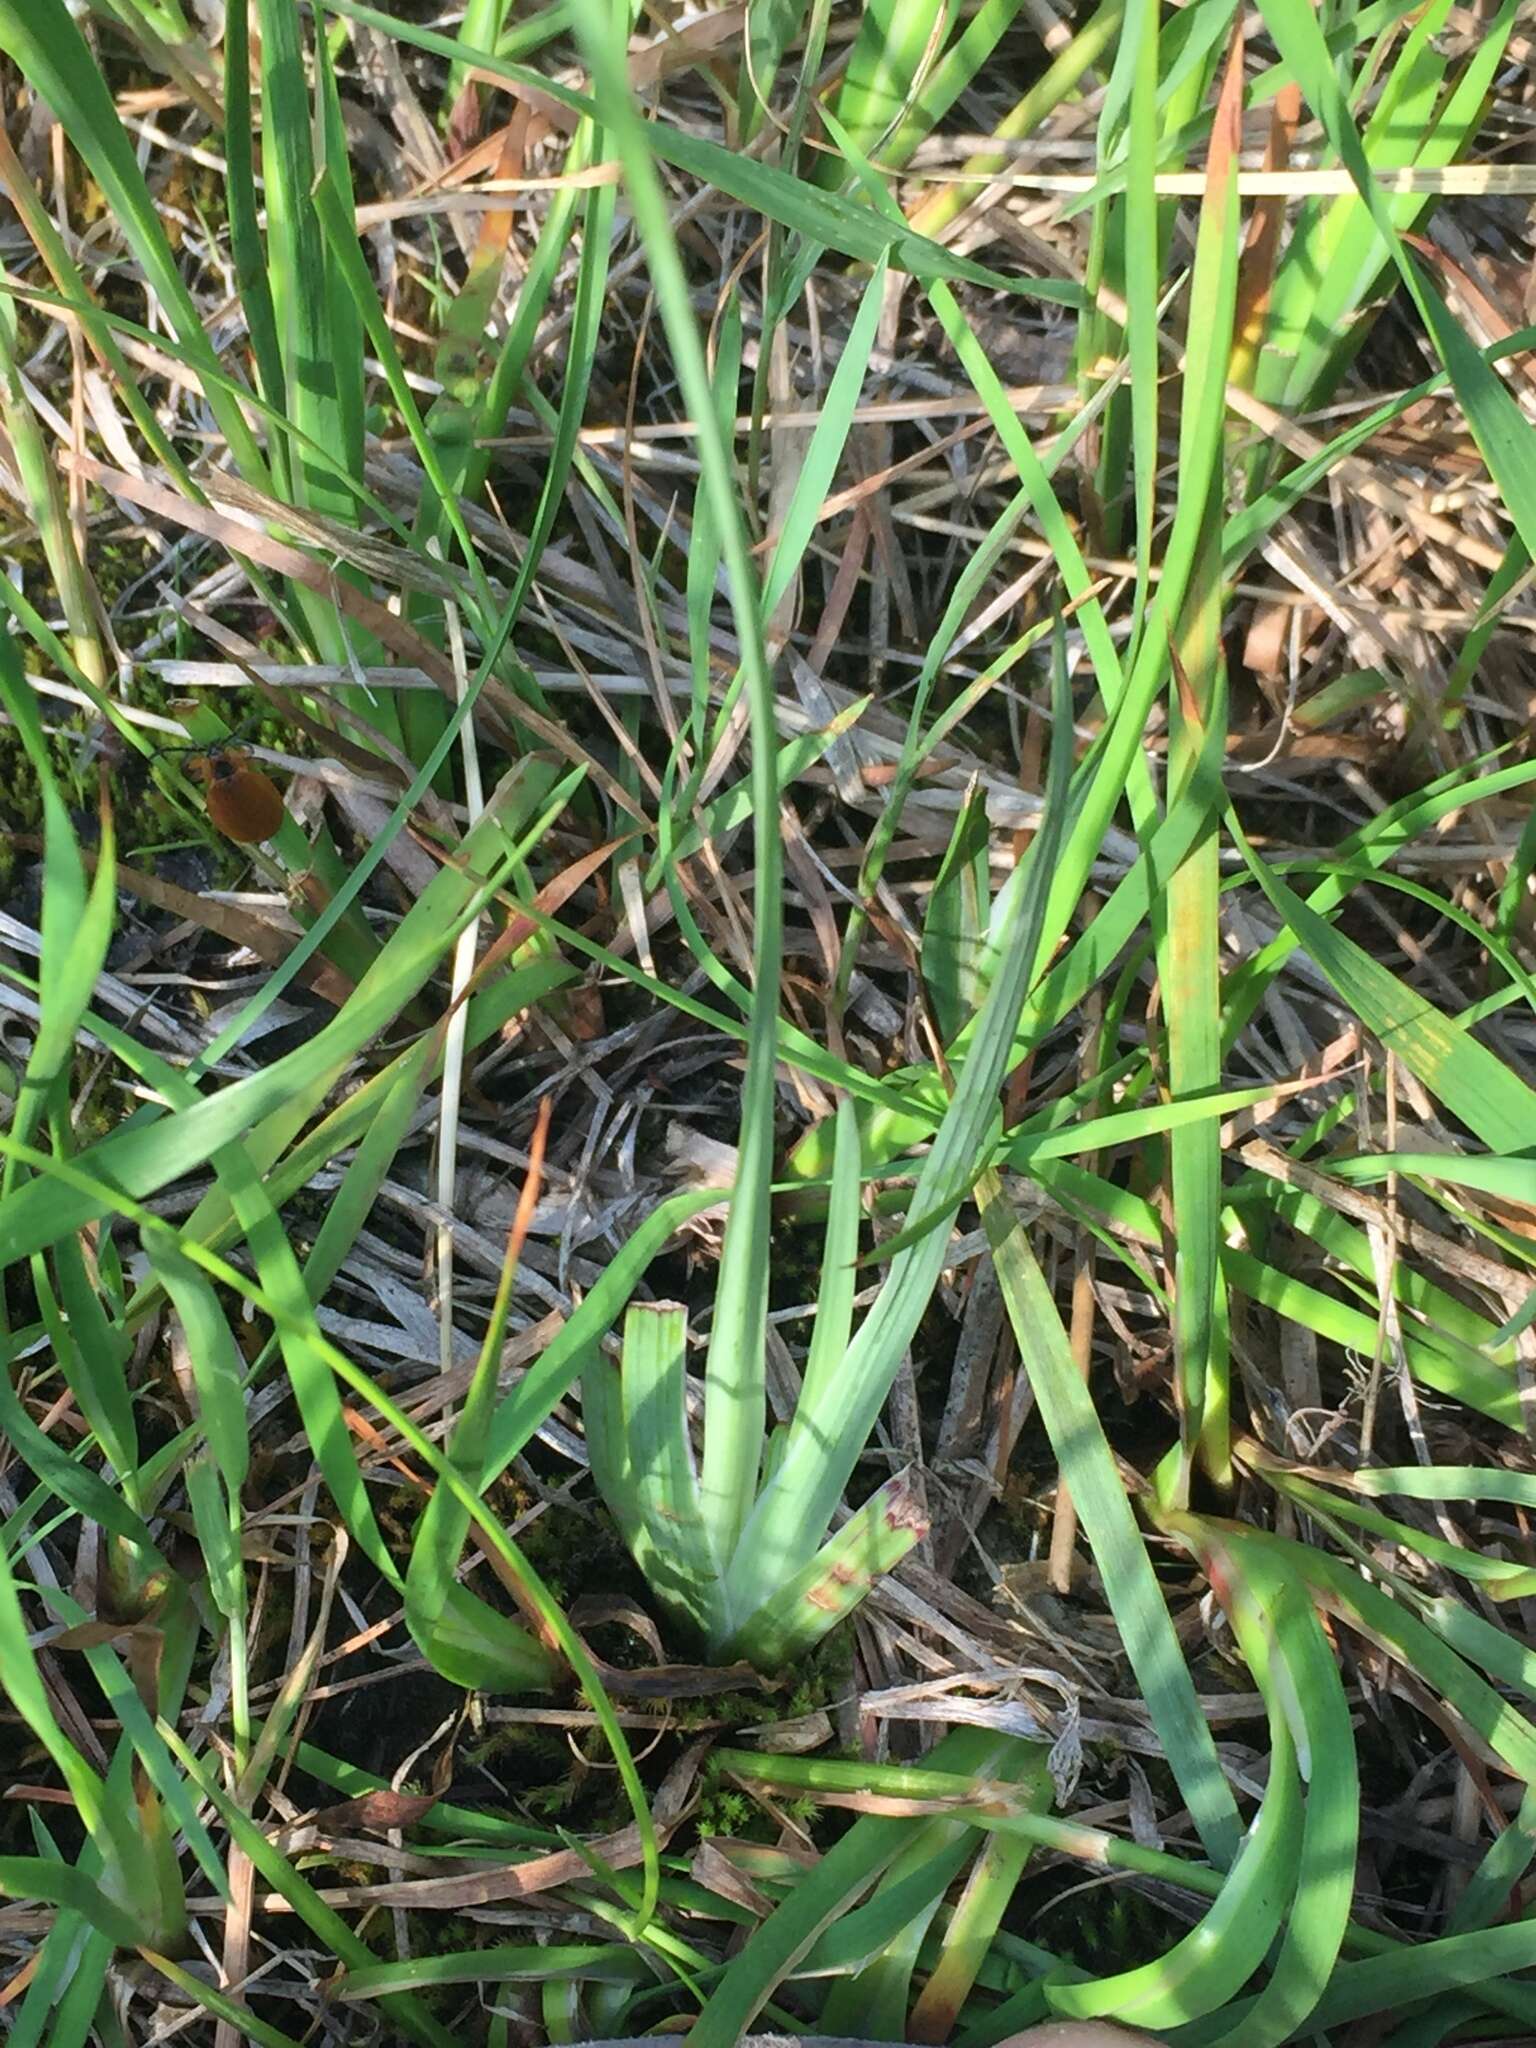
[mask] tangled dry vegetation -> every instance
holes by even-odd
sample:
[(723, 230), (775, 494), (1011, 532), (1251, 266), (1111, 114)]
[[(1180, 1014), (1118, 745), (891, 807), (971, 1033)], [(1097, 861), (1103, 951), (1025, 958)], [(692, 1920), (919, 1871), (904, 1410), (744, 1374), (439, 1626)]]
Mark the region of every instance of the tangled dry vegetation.
[(1532, 382), (1530, 9), (1132, 1), (894, 0), (678, 10), (242, 0), (0, 0), (0, 702), (0, 1257), (5, 1264), (0, 1450), (0, 2031), (13, 2043), (568, 2042), (670, 2031), (729, 2048), (754, 2024), (983, 2048), (1040, 2019), (1114, 2017), (1186, 2046), (1536, 2039), (1533, 1369), (1536, 1365)]

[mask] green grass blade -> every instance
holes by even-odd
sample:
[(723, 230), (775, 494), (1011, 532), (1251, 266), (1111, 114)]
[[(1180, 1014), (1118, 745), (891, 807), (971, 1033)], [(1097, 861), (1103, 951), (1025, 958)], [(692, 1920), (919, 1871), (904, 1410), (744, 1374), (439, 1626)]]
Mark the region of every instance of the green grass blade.
[(599, 0), (581, 0), (574, 13), (604, 128), (614, 136), (685, 401), (699, 426), (703, 478), (721, 539), (747, 690), (752, 732), (751, 786), (755, 825), (754, 987), (736, 1181), (722, 1255), (706, 1377), (706, 1421), (702, 1503), (713, 1549), (727, 1557), (751, 1504), (762, 1425), (769, 1196), (773, 1146), (773, 1099), (782, 936), (781, 874), (775, 765), (778, 749), (772, 684), (760, 630), (760, 600), (737, 496), (731, 459), (712, 402), (709, 375), (663, 190), (652, 156), (656, 128), (641, 121)]
[[(444, 868), (418, 898), (343, 1011), (310, 1040), (260, 1072), (224, 1088), (178, 1115), (153, 1117), (140, 1113), (81, 1157), (90, 1160), (93, 1175), (132, 1196), (147, 1195), (201, 1165), (297, 1092), (338, 1077), (351, 1058), (393, 1019), (427, 981), (464, 924), (474, 919), (512, 861), (491, 868), (489, 881), (478, 890), (459, 868)], [(102, 1213), (77, 1186), (35, 1183), (18, 1188), (0, 1204), (0, 1231), (14, 1258), (44, 1248), (66, 1231), (83, 1227)], [(461, 849), (466, 870), (491, 855), (499, 840), (497, 814), (516, 805), (522, 779), (515, 768)]]
[(675, 1303), (633, 1303), (626, 1314), (621, 1369), (624, 1429), (638, 1512), (648, 1532), (652, 1564), (649, 1580), (658, 1595), (686, 1613), (708, 1634), (716, 1624), (720, 1566), (710, 1544), (688, 1425), (686, 1398), (687, 1311)]
[(756, 1663), (768, 1671), (792, 1665), (863, 1601), (878, 1578), (893, 1570), (928, 1532), (929, 1522), (907, 1474), (896, 1474), (864, 1502), (806, 1565), (742, 1622), (737, 1635)]
[(1462, 1118), (1494, 1152), (1536, 1148), (1536, 1095), (1506, 1064), (1401, 981), (1301, 899), (1255, 854), (1229, 813), (1229, 825), (1255, 877), (1289, 929), (1293, 943), (1303, 945), (1349, 1007), (1452, 1113)]
[[(905, 2037), (911, 2042), (943, 2042), (952, 2039), (960, 2013), (971, 1993), (1033, 1850), (1033, 1845), (1022, 1839), (993, 1834), (984, 1841), (942, 1934), (939, 1955), (910, 2011)], [(1048, 1805), (1051, 1795), (1050, 1778), (1043, 1755), (1036, 1760), (1033, 1782), (1040, 1804)], [(1039, 2016), (1043, 2019), (1048, 2011), (1042, 1994)]]
[(32, 1420), (19, 1399), (10, 1378), (10, 1356), (17, 1347), (9, 1343), (0, 1352), (0, 1429), (19, 1457), (48, 1489), (79, 1513), (164, 1567), (147, 1524), (110, 1485), (88, 1466), (69, 1456)]
[[(1241, 121), (1242, 43), (1238, 38), (1217, 109), (1189, 297), (1189, 336), (1180, 427), (1180, 491), (1163, 570), (1184, 582), (1186, 597), (1176, 627), (1180, 661), (1169, 710), (1168, 809), (1193, 804), (1201, 813), (1187, 853), (1169, 879), (1165, 904), (1155, 906), (1172, 1091), (1185, 1098), (1219, 1086), (1221, 1077), (1218, 812), (1201, 767), (1212, 745), (1225, 748), (1226, 698), (1221, 635), (1221, 560), (1223, 395), (1232, 343), (1239, 237), (1236, 173)], [(1219, 1261), (1222, 1160), (1219, 1124), (1213, 1119), (1171, 1133), (1169, 1152), (1175, 1250), (1174, 1337), (1182, 1448), (1178, 1486), (1187, 1487), (1189, 1465), (1197, 1451), (1219, 1485), (1229, 1478), (1227, 1362)]]
[(980, 1187), (982, 1214), (1008, 1309), (1042, 1417), (1101, 1574), (1109, 1603), (1169, 1763), (1213, 1862), (1224, 1868), (1232, 1861), (1242, 1829), (1162, 1595), (1092, 1401), (1072, 1354), (1053, 1299), (999, 1181), (989, 1174)]
[[(349, 475), (360, 475), (362, 465), (361, 330), (330, 263), (313, 201), (317, 172), (310, 94), (306, 79), (300, 13), (293, 0), (256, 0), (261, 50), (262, 169), (267, 221), (267, 264), (289, 416), (310, 443), (334, 452)], [(292, 470), (297, 502), (347, 520), (354, 516), (354, 500), (328, 470), (307, 460), (302, 441)], [(330, 74), (321, 62), (321, 122), (327, 174), (337, 174), (329, 146), (331, 125), (324, 87)], [(344, 649), (333, 627), (326, 659), (345, 659)]]
[(72, 1913), (119, 1948), (136, 1949), (142, 1933), (138, 1923), (88, 1877), (70, 1865), (34, 1858), (0, 1855), (0, 1894), (21, 1901), (53, 1904)]
[[(195, 364), (217, 370), (217, 360), (170, 247), (155, 204), (101, 73), (63, 0), (0, 0), (0, 46), (53, 109), (95, 178), (109, 211), (126, 237), (177, 338)], [(204, 382), (205, 395), (242, 474), (253, 484), (266, 479), (266, 467), (238, 404), (227, 394), (221, 378)]]
[(617, 1320), (653, 1258), (688, 1218), (720, 1203), (719, 1190), (700, 1189), (673, 1196), (652, 1211), (626, 1241), (554, 1339), (496, 1411), (487, 1439), (483, 1485), (488, 1485), (528, 1443), (575, 1380), (596, 1367), (599, 1342)]
[(170, 1229), (144, 1232), (145, 1249), (185, 1331), (201, 1423), (231, 1496), (238, 1496), (249, 1470), (249, 1441), (243, 1392), (244, 1362), (208, 1277), (186, 1258)]
[(50, 1322), (54, 1348), (88, 1423), (126, 1490), (132, 1487), (131, 1475), (138, 1464), (138, 1438), (127, 1374), (132, 1348), (132, 1338), (117, 1320), (108, 1316), (87, 1273), (79, 1239), (63, 1237), (53, 1250), (53, 1268), (59, 1284), (59, 1301), (67, 1321), (49, 1313), (52, 1296), (45, 1273), (34, 1272), (34, 1285), (45, 1320)]
[(952, 1045), (979, 1006), (983, 990), (983, 949), (990, 905), (989, 850), (990, 832), (984, 798), (979, 790), (971, 790), (963, 804), (931, 890), (923, 928), (921, 957), (924, 982), (944, 1044)]
[(654, 1981), (646, 1960), (633, 1949), (612, 1944), (499, 1944), (466, 1952), (418, 1956), (399, 1962), (378, 1963), (348, 1970), (338, 1978), (334, 1996), (344, 2001), (367, 1999), (397, 1991), (466, 1983), (537, 1983), (551, 1977), (570, 1976), (581, 1980), (638, 1985)]
[(1108, 1978), (1046, 1988), (1052, 2009), (1069, 2017), (1095, 2017), (1111, 2014), (1131, 2025), (1166, 2028), (1203, 2017), (1227, 2004), (1262, 1961), (1282, 1921), (1294, 1890), (1301, 1831), (1301, 1802), (1294, 1747), (1282, 1713), (1270, 1709), (1268, 1769), (1264, 1801), (1217, 1900), (1200, 1924), (1159, 1959)]
[(875, 341), (888, 272), (887, 259), (881, 257), (864, 292), (821, 405), (815, 426), (787, 507), (764, 583), (761, 604), (765, 623), (770, 620), (798, 572), (848, 440)]
[(44, 856), (38, 1022), (13, 1123), (14, 1133), (25, 1142), (37, 1127), (74, 1059), (76, 1033), (105, 960), (115, 920), (115, 852), (110, 811), (104, 813), (102, 856), (89, 885), (79, 843), (52, 768), (35, 697), (26, 682), (11, 634), (0, 632), (0, 699), (16, 728), (37, 781), (44, 814)]
[[(189, 1778), (214, 1807), (235, 1841), (268, 1885), (280, 1895), (325, 1949), (347, 1965), (368, 1966), (375, 1958), (345, 1920), (322, 1899), (269, 1838), (226, 1793), (202, 1759), (193, 1754), (174, 1728), (162, 1723), (161, 1735)], [(411, 1993), (402, 1993), (391, 1996), (384, 2009), (400, 2035), (427, 2048), (455, 2048), (455, 2039)]]
[(1214, 1548), (1220, 1560), (1219, 1580), (1233, 1606), (1251, 1608), (1242, 1646), (1263, 1689), (1278, 1697), (1289, 1719), (1307, 1791), (1294, 1897), (1265, 1988), (1234, 2026), (1224, 2030), (1219, 2013), (1209, 2025), (1209, 2048), (1276, 2048), (1302, 2028), (1328, 1987), (1347, 1931), (1357, 1862), (1360, 1791), (1351, 1715), (1335, 1660), (1312, 1606), (1270, 1554), (1262, 1536), (1245, 1537), (1224, 1550), (1224, 1535), (1206, 1531), (1196, 1540), (1197, 1554)]
[[(550, 1687), (556, 1675), (556, 1661), (527, 1633), (458, 1583), (455, 1572), (471, 1520), (462, 1497), (441, 1486), (435, 1489), (416, 1530), (405, 1580), (406, 1621), (415, 1642), (439, 1673), (467, 1689), (516, 1692)], [(517, 1269), (515, 1225), (475, 1369), (446, 1451), (447, 1461), (469, 1492), (482, 1484), (488, 1428), (495, 1404), (505, 1334)]]
[[(740, 1617), (760, 1607), (814, 1553), (872, 1428), (945, 1260), (947, 1232), (937, 1231), (900, 1254), (850, 1346), (836, 1388), (814, 1406), (801, 1397), (782, 1458), (765, 1487), (728, 1568), (733, 1610)], [(1027, 859), (1011, 876), (1001, 898), (1002, 957), (949, 1107), (918, 1178), (911, 1207), (924, 1216), (964, 1184), (985, 1157), (997, 1113), (997, 1095), (1020, 1008), (1038, 957), (1049, 879), (1061, 844), (1069, 735), (1063, 654), (1058, 636), (1052, 755), (1044, 820)]]
[[(899, 129), (910, 108), (952, 9), (951, 0), (921, 0), (921, 4), (910, 4), (910, 0), (867, 0), (837, 96), (836, 116), (860, 152), (868, 156)], [(830, 161), (834, 175), (838, 160), (834, 155)]]
[(1393, 224), (1388, 198), (1374, 178), (1315, 13), (1303, 0), (1262, 0), (1260, 11), (1280, 53), (1321, 122), (1342, 163), (1348, 169), (1447, 370), (1494, 483), (1528, 551), (1536, 552), (1536, 441), (1511, 392), (1475, 348), (1402, 243)]
[[(854, 1905), (903, 1851), (911, 1831), (904, 1821), (864, 1817), (854, 1823), (801, 1881), (729, 1965), (691, 2029), (692, 2048), (736, 2048), (757, 2014), (822, 1933)], [(935, 1769), (970, 1770), (982, 1753), (980, 1732), (961, 1728), (946, 1736), (929, 1755)]]
[[(646, 132), (656, 157), (815, 243), (871, 265), (887, 255), (892, 265), (926, 281), (936, 278), (966, 281), (1004, 292), (1073, 306), (1082, 295), (1076, 284), (1007, 275), (960, 257), (900, 222), (877, 218), (867, 207), (813, 187), (786, 172), (659, 120), (647, 124)], [(618, 84), (613, 72), (595, 57), (585, 38), (587, 24), (596, 27), (598, 14), (584, 2), (572, 9), (582, 33), (596, 89), (592, 98), (483, 50), (472, 53), (473, 62), (488, 74), (540, 92), (577, 113), (594, 117), (620, 136), (604, 87)], [(424, 50), (451, 57), (464, 53), (449, 39), (354, 0), (323, 0), (326, 11), (376, 27)]]
[(802, 1378), (802, 1400), (814, 1408), (821, 1403), (840, 1376), (851, 1333), (858, 1280), (858, 1248), (861, 1220), (859, 1119), (851, 1098), (842, 1096), (834, 1113), (835, 1139), (814, 1323)]

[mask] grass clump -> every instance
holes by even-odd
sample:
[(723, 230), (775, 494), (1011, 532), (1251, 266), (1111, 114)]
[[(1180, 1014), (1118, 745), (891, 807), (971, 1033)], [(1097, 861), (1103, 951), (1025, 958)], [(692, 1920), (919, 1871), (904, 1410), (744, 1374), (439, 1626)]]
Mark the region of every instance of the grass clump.
[[(1536, 473), (1519, 369), (1530, 87), (1520, 11), (1093, 6), (775, 5), (654, 21), (592, 0), (434, 10), (231, 0), (218, 26), (169, 0), (0, 0), (8, 232), (0, 240), (0, 712), (0, 1683), (5, 1693), (0, 2009), (20, 2042), (381, 2040), (562, 2042), (667, 2029), (730, 2048), (754, 2025), (982, 2047), (1042, 2018), (1119, 2019), (1188, 2048), (1374, 2036), (1398, 2047), (1533, 2032), (1536, 1728), (1528, 1711), (1532, 1178), (1529, 663)], [(188, 763), (230, 747), (285, 797), (268, 838), (232, 842)]]

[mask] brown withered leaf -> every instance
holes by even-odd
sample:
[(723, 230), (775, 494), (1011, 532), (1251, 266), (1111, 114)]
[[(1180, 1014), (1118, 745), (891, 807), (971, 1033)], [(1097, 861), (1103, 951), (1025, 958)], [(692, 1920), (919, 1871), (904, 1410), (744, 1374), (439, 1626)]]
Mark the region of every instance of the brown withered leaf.
[(374, 1790), (321, 1810), (311, 1817), (311, 1824), (325, 1833), (339, 1833), (358, 1826), (380, 1831), (411, 1826), (419, 1822), (437, 1804), (438, 1794), (415, 1794), (383, 1788)]

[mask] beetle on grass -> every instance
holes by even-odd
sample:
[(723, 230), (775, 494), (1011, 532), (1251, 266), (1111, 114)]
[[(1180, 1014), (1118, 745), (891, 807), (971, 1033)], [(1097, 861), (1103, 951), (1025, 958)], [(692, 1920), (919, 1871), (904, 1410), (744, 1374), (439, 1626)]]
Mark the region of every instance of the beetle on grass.
[(216, 740), (164, 745), (155, 750), (162, 754), (186, 754), (188, 770), (203, 784), (207, 816), (218, 831), (237, 844), (252, 845), (270, 840), (284, 823), (285, 809), (281, 792), (268, 774), (253, 762), (249, 750), (239, 744), (240, 731)]
[(204, 782), (206, 810), (213, 825), (228, 838), (240, 844), (256, 844), (270, 839), (281, 827), (285, 814), (282, 796), (274, 782), (262, 769), (253, 765), (246, 750), (222, 743), (206, 747), (188, 763)]

